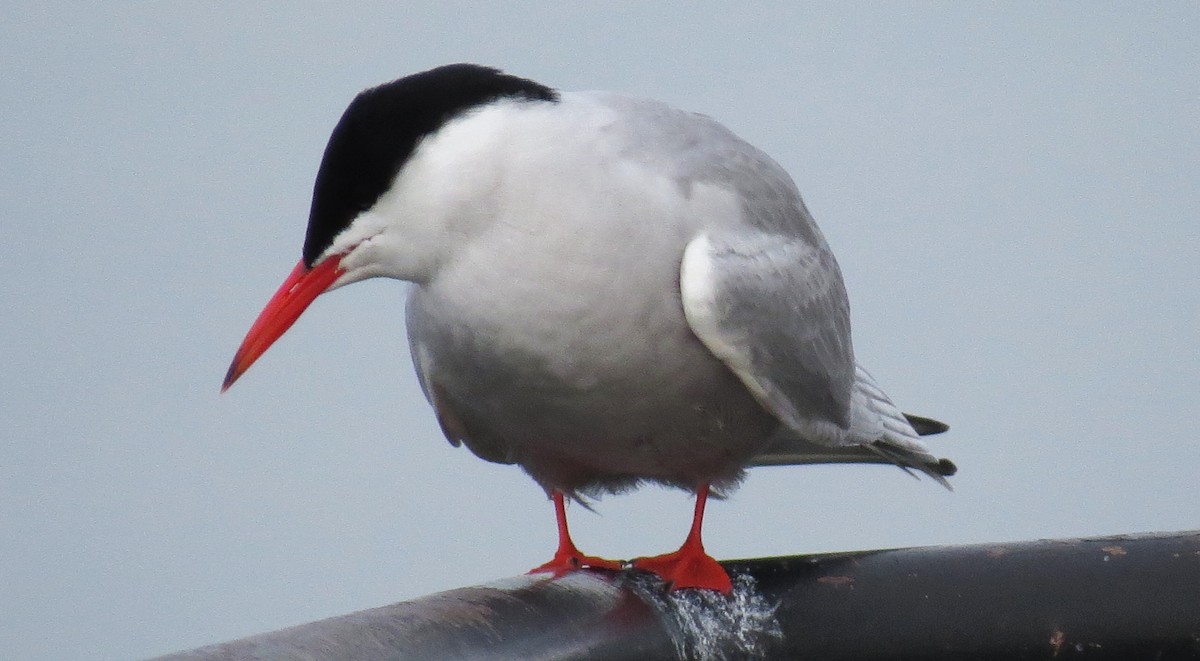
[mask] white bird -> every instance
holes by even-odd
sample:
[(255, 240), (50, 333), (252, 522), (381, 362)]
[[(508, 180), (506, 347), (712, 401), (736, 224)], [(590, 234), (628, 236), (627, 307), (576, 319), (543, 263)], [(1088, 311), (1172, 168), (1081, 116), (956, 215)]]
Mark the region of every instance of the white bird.
[(946, 430), (941, 422), (903, 414), (853, 358), (847, 297), (838, 264), (788, 174), (772, 159), (708, 117), (661, 103), (607, 92), (563, 92), (486, 67), (461, 63), (418, 73), (359, 93), (333, 130), (316, 178), (302, 258), (253, 325), (231, 364), (224, 391), (324, 292), (375, 276), (414, 283), (407, 305), (408, 336), (420, 384), (447, 438), (489, 461), (519, 465), (548, 492), (556, 506), (560, 543), (554, 559), (535, 570), (557, 574), (583, 567), (618, 569), (622, 564), (584, 555), (571, 543), (563, 497), (581, 500), (655, 481), (697, 493), (693, 527), (679, 552), (632, 561), (634, 567), (656, 572), (675, 588), (696, 587), (730, 591), (729, 576), (703, 549), (700, 532), (706, 496), (733, 488), (751, 465), (886, 461), (930, 475), (943, 484), (956, 467), (932, 455), (919, 436)]

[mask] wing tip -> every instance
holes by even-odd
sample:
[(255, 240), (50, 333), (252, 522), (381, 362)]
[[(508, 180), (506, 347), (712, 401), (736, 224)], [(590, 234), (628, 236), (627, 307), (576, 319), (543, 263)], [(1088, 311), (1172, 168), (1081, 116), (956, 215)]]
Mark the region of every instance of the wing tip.
[(955, 475), (958, 470), (956, 465), (949, 459), (934, 457), (923, 452), (914, 452), (910, 449), (902, 447), (882, 441), (878, 441), (869, 445), (865, 446), (879, 456), (911, 474), (917, 477), (912, 471), (918, 471), (933, 479), (946, 489), (953, 491), (953, 487), (946, 478)]
[(949, 425), (945, 423), (931, 418), (904, 413), (904, 417), (917, 433), (920, 436), (934, 435), (943, 433), (949, 430)]

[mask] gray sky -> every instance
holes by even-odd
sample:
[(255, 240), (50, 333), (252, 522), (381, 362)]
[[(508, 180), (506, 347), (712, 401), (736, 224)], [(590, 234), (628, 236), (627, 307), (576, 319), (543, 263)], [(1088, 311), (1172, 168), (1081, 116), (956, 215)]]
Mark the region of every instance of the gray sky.
[[(709, 507), (705, 543), (720, 558), (1197, 528), (1200, 283), (1200, 4), (910, 4), (690, 3), (678, 12), (630, 3), (438, 3), (436, 7), (184, 3), (126, 3), (103, 14), (81, 13), (75, 3), (0, 10), (4, 92), (0, 97), (0, 211), (6, 242), (0, 298), (4, 377), (0, 382), (0, 649), (19, 659), (132, 658), (187, 648), (519, 573), (548, 559), (555, 543), (552, 510), (539, 489), (517, 469), (485, 463), (444, 442), (414, 380), (403, 334), (403, 285), (390, 281), (365, 282), (324, 297), (227, 395), (217, 393), (230, 357), (256, 314), (299, 256), (314, 175), (329, 131), (352, 96), (363, 87), (454, 60), (486, 63), (565, 89), (614, 89), (661, 99), (715, 116), (789, 169), (839, 257), (850, 290), (857, 355), (904, 409), (951, 423), (935, 448), (961, 466), (953, 494), (883, 466), (757, 469), (733, 499)], [(686, 493), (649, 489), (571, 512), (578, 543), (588, 552), (626, 558), (674, 549), (687, 530), (691, 505)]]

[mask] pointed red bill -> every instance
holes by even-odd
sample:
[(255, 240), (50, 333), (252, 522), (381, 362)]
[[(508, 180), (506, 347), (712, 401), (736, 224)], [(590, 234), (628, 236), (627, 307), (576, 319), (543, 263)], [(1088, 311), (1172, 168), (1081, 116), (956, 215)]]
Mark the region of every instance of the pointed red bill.
[(310, 269), (301, 260), (267, 304), (251, 327), (235, 355), (222, 386), (223, 393), (281, 336), (289, 329), (316, 297), (328, 289), (344, 271), (340, 266), (340, 255), (333, 255)]

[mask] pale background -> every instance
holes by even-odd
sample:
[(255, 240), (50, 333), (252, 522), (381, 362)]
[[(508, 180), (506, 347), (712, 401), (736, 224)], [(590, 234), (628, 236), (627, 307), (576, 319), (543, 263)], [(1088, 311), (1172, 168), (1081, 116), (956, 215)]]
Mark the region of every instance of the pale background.
[[(227, 395), (217, 395), (220, 381), (241, 335), (299, 255), (313, 178), (326, 138), (347, 102), (364, 87), (450, 61), (480, 61), (565, 89), (614, 89), (662, 99), (712, 115), (771, 154), (792, 173), (840, 259), (850, 289), (858, 355), (906, 410), (947, 420), (954, 429), (933, 442), (962, 468), (953, 493), (880, 466), (756, 470), (732, 500), (711, 506), (705, 540), (719, 558), (1200, 528), (1197, 503), (1200, 293), (1200, 6), (1193, 2), (1016, 4), (840, 3), (817, 6), (708, 2), (661, 10), (638, 3), (566, 3), (301, 4), (130, 3), (87, 12), (76, 2), (1, 9), (0, 322), (0, 651), (12, 659), (132, 658), (174, 651), (516, 574), (547, 559), (554, 544), (552, 509), (538, 488), (516, 468), (489, 465), (444, 442), (414, 380), (403, 334), (403, 286), (390, 280), (359, 284), (323, 298)], [(672, 550), (686, 531), (691, 504), (685, 493), (650, 489), (571, 512), (579, 543), (588, 552), (624, 557)]]

